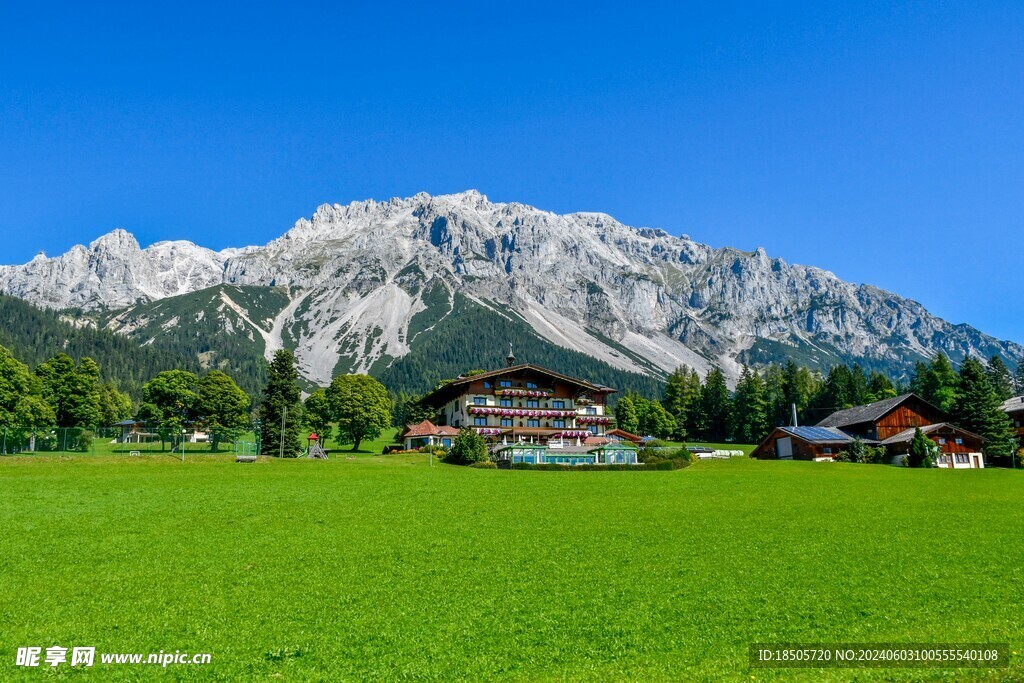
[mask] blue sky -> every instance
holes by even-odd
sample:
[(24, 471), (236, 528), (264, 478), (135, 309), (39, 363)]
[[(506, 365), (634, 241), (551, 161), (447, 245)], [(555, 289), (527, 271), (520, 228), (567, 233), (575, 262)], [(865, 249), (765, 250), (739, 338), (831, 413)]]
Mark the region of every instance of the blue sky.
[(21, 263), (42, 249), (51, 255), (121, 226), (145, 243), (186, 238), (213, 248), (267, 242), (322, 203), (478, 189), (497, 201), (521, 201), (554, 211), (602, 210), (629, 224), (659, 227), (718, 246), (765, 247), (771, 255), (832, 270), (844, 279), (871, 283), (915, 299), (952, 322), (967, 322), (997, 336), (1024, 341), (1024, 318), (1018, 288), (1024, 256), (1024, 5), (1015, 2), (647, 3), (251, 3), (209, 8), (206, 3), (41, 3), (5, 3), (0, 17), (0, 263)]

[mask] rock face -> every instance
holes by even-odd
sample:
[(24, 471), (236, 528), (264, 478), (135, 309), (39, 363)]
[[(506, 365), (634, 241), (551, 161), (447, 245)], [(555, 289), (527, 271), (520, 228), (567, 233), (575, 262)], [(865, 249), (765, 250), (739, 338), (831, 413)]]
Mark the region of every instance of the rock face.
[(994, 339), (966, 325), (953, 325), (929, 314), (920, 304), (872, 287), (849, 284), (820, 269), (788, 264), (765, 253), (718, 249), (653, 229), (635, 229), (597, 212), (558, 215), (521, 204), (492, 203), (475, 190), (458, 194), (324, 206), (264, 247), (214, 252), (186, 242), (162, 242), (142, 250), (133, 237), (121, 229), (57, 258), (38, 257), (26, 265), (0, 267), (0, 291), (52, 308), (118, 309), (223, 284), (285, 288), (290, 302), (266, 323), (267, 348), (294, 347), (304, 376), (320, 383), (339, 367), (362, 371), (405, 355), (417, 333), (450, 313), (456, 292), (504, 316), (514, 315), (529, 322), (541, 337), (628, 370), (660, 375), (683, 363), (704, 371), (716, 365), (735, 378), (742, 362), (759, 363), (791, 357), (810, 365), (855, 360), (872, 367), (898, 369), (942, 349), (952, 357), (999, 354), (1013, 361), (1024, 356), (1024, 346)]

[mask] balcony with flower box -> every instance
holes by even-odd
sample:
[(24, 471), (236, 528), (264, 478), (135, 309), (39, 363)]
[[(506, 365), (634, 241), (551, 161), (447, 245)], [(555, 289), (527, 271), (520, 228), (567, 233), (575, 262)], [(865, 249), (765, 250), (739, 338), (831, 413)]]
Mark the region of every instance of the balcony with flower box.
[(557, 419), (575, 419), (579, 417), (575, 410), (567, 409), (516, 408), (483, 406), (471, 404), (467, 408), (468, 414), (485, 416), (494, 415), (500, 417), (552, 418)]

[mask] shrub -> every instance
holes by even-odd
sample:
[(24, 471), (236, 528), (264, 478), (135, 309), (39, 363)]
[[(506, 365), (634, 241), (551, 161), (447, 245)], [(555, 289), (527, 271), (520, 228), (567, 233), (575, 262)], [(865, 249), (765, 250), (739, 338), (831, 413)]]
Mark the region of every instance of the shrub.
[(887, 464), (889, 461), (886, 448), (884, 447), (866, 447), (864, 453), (864, 458), (863, 462), (871, 464)]
[(483, 437), (471, 428), (463, 427), (455, 438), (446, 460), (453, 463), (466, 465), (489, 460), (487, 445)]
[(934, 442), (923, 434), (920, 428), (915, 428), (915, 434), (909, 447), (907, 456), (904, 462), (906, 466), (914, 468), (928, 468), (935, 467), (935, 457), (938, 449)]
[(837, 462), (843, 462), (847, 463), (852, 462), (858, 462), (851, 455), (851, 453), (845, 450), (842, 450), (835, 454), (834, 459)]
[(497, 464), (496, 462), (488, 460), (473, 463), (468, 466), (472, 468), (483, 469), (497, 469)]

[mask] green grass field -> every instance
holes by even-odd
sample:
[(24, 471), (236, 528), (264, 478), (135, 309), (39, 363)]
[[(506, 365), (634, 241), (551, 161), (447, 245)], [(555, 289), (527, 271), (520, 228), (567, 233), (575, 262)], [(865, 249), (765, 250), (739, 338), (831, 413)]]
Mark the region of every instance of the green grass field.
[[(0, 680), (64, 678), (106, 680), (394, 680), (1023, 680), (1024, 667), (1015, 655), (1009, 670), (750, 670), (746, 644), (756, 641), (1009, 642), (1017, 653), (1024, 644), (1021, 473), (1008, 471), (913, 471), (879, 466), (733, 460), (702, 462), (677, 472), (545, 472), (480, 470), (427, 464), (426, 456), (339, 456), (327, 461), (261, 459), (256, 465), (235, 464), (228, 455), (178, 460), (172, 457), (20, 456), (0, 459)], [(98, 664), (90, 670), (15, 668), (18, 646), (95, 646), (98, 652), (210, 652), (211, 665), (155, 667)]]

